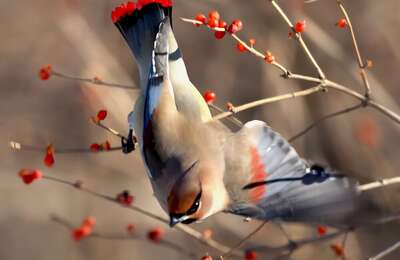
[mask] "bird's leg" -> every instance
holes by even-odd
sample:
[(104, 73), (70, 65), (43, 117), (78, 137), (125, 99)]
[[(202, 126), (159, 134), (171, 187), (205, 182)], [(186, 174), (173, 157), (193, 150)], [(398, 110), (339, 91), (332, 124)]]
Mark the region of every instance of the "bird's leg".
[(133, 131), (131, 128), (129, 131), (128, 137), (122, 137), (121, 140), (122, 149), (123, 153), (127, 154), (130, 153), (135, 150), (135, 139), (136, 139), (133, 135)]

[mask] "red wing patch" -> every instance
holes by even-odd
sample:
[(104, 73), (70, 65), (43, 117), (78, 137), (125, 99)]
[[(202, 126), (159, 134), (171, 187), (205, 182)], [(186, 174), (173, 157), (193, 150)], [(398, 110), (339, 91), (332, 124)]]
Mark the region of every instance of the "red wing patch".
[[(267, 178), (267, 173), (265, 169), (265, 165), (263, 163), (260, 155), (256, 147), (252, 146), (250, 147), (251, 161), (251, 180), (249, 181), (254, 182), (263, 181)], [(254, 203), (258, 203), (264, 196), (266, 191), (266, 187), (267, 186), (263, 185), (257, 187), (250, 190), (250, 200)]]

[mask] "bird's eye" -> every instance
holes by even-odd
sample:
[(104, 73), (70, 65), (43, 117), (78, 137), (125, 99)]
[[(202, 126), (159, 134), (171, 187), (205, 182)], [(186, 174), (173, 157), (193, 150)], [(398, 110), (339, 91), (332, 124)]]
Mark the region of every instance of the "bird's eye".
[(195, 199), (194, 202), (190, 208), (186, 213), (188, 215), (194, 214), (199, 208), (200, 206), (201, 192), (200, 192)]

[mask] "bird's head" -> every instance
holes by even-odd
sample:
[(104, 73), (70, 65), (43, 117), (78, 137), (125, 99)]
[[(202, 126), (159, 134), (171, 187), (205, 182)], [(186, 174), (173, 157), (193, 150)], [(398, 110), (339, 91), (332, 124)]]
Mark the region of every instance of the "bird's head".
[(187, 170), (184, 173), (176, 182), (169, 193), (168, 200), (168, 208), (170, 219), (170, 226), (172, 227), (179, 223), (189, 224), (202, 219), (210, 215), (211, 201), (212, 195), (209, 191), (208, 185), (204, 182), (204, 178), (202, 178), (200, 167), (196, 163)]

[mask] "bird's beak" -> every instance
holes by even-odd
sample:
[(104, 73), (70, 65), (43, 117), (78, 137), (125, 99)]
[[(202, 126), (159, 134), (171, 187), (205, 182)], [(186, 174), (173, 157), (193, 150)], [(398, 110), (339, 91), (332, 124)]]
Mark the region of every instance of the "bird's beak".
[(174, 216), (170, 216), (170, 224), (169, 222), (170, 227), (174, 227), (177, 224), (188, 219), (190, 217), (186, 215), (185, 215), (183, 216), (179, 218), (178, 218)]

